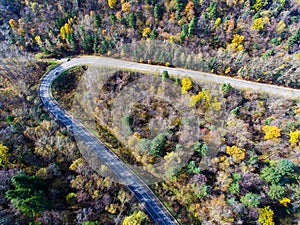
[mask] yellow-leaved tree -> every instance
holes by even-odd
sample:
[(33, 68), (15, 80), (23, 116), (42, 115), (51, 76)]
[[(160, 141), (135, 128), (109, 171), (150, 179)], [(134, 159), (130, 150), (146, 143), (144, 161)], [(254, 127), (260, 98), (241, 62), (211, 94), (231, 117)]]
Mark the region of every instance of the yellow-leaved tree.
[(6, 164), (6, 162), (7, 164), (9, 160), (8, 159), (8, 148), (5, 146), (1, 144), (0, 145), (0, 164), (1, 166)]
[(144, 223), (142, 222), (144, 222), (146, 218), (146, 214), (144, 212), (140, 211), (135, 211), (132, 215), (128, 216), (125, 217), (123, 221), (122, 225), (140, 225)]
[(65, 40), (67, 35), (69, 35), (73, 33), (73, 30), (69, 23), (65, 23), (61, 28), (60, 30), (60, 34), (62, 39)]
[(131, 12), (131, 4), (127, 2), (124, 2), (122, 5), (122, 11), (125, 12)]
[(292, 202), (291, 201), (289, 198), (285, 197), (281, 199), (280, 198), (279, 203), (285, 207), (288, 207), (288, 204)]
[(263, 208), (259, 209), (260, 214), (259, 217), (258, 222), (259, 220), (260, 224), (265, 225), (275, 225), (275, 223), (273, 221), (273, 217), (274, 213), (272, 209), (271, 210), (270, 206), (266, 206)]
[(182, 94), (187, 94), (188, 92), (192, 87), (192, 80), (189, 78), (183, 78), (181, 84), (182, 82)]
[(36, 37), (35, 35), (35, 40), (40, 47), (42, 44), (41, 38), (38, 34)]
[(116, 6), (117, 2), (117, 0), (108, 0), (108, 4), (110, 8), (114, 8)]
[(85, 169), (87, 165), (86, 166), (86, 162), (83, 158), (79, 158), (74, 161), (73, 162), (70, 166), (69, 169), (73, 171), (75, 171), (79, 173), (80, 173)]
[(245, 159), (246, 154), (244, 149), (241, 149), (236, 146), (231, 146), (233, 147), (227, 146), (226, 149), (226, 153), (230, 155), (234, 160), (235, 162), (239, 162)]
[(13, 29), (17, 27), (18, 27), (18, 23), (13, 19), (10, 19), (9, 22), (10, 27)]
[(197, 95), (192, 95), (190, 99), (190, 105), (192, 106), (196, 106), (197, 103), (203, 99), (205, 104), (204, 103), (205, 108), (208, 108), (210, 106), (212, 97), (210, 92), (209, 91), (209, 90), (202, 89), (204, 90), (200, 91)]
[(148, 38), (151, 32), (151, 29), (149, 27), (145, 27), (147, 28), (144, 28), (142, 32), (142, 36)]
[(298, 130), (297, 130), (293, 132), (291, 130), (290, 135), (290, 142), (292, 146), (294, 146), (298, 144), (300, 145), (300, 141), (299, 139), (300, 135), (300, 131)]
[(264, 127), (263, 125), (262, 132), (263, 130), (265, 134), (264, 139), (266, 140), (271, 139), (275, 139), (281, 136), (281, 132), (280, 134), (281, 130), (276, 126), (272, 126), (266, 125)]
[(276, 30), (278, 33), (282, 33), (286, 27), (286, 25), (283, 20), (280, 20), (278, 24), (277, 25)]
[(251, 28), (255, 29), (259, 31), (263, 30), (265, 26), (269, 23), (269, 18), (263, 17), (265, 18), (259, 18), (255, 19), (253, 23)]
[(244, 42), (245, 37), (238, 34), (234, 34), (234, 36), (231, 44), (228, 44), (227, 47), (228, 50), (234, 50), (235, 52), (244, 50), (243, 42)]

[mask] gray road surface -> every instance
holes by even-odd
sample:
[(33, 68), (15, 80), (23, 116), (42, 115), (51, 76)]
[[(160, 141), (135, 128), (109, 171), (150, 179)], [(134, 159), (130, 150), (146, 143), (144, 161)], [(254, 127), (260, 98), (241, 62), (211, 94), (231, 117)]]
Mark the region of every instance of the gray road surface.
[(103, 57), (83, 56), (84, 57), (75, 58), (69, 61), (62, 60), (62, 64), (48, 72), (43, 78), (40, 85), (39, 94), (42, 101), (46, 108), (61, 122), (70, 129), (76, 130), (79, 139), (83, 142), (92, 147), (94, 152), (113, 172), (129, 189), (135, 196), (139, 202), (144, 203), (145, 210), (157, 225), (164, 225), (179, 224), (175, 219), (161, 202), (142, 180), (122, 161), (78, 120), (74, 118), (57, 103), (53, 97), (51, 91), (51, 85), (57, 76), (64, 71), (75, 66), (84, 64), (89, 65), (102, 66), (123, 69), (131, 69), (143, 72), (152, 72), (161, 73), (166, 70), (172, 75), (180, 77), (189, 77), (209, 82), (224, 83), (229, 83), (234, 87), (245, 89), (252, 89), (261, 92), (265, 92), (272, 95), (276, 95), (291, 98), (300, 98), (300, 90), (298, 90), (271, 85), (252, 82), (195, 71), (143, 64)]
[[(53, 97), (51, 91), (51, 85), (57, 76), (64, 71), (77, 65), (87, 64), (87, 65), (101, 62), (102, 59), (90, 57), (82, 57), (84, 58), (75, 59), (62, 64), (48, 72), (42, 79), (39, 90), (40, 97), (44, 105), (56, 118), (59, 121), (75, 133), (77, 138), (91, 149), (111, 170), (120, 181), (127, 186), (129, 190), (133, 193), (139, 202), (143, 203), (145, 210), (157, 225), (168, 225), (179, 224), (157, 197), (140, 177), (139, 177), (115, 154), (92, 133), (77, 119), (75, 118), (61, 107)], [(107, 64), (107, 59), (105, 61)]]

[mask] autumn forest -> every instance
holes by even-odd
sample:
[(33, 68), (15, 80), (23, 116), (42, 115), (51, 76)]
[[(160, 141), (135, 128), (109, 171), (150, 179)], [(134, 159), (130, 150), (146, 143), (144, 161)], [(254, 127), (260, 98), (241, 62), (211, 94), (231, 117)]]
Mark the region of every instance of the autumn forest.
[[(60, 64), (64, 60), (71, 60), (80, 55), (91, 55), (133, 61), (141, 64), (165, 66), (165, 71), (148, 73), (140, 71), (82, 65), (67, 70), (58, 76), (52, 87), (53, 96), (61, 106), (79, 119), (90, 119), (94, 125), (86, 124), (120, 159), (130, 166), (146, 168), (141, 175), (149, 174), (157, 179), (155, 165), (162, 162), (163, 178), (154, 182), (148, 182), (151, 189), (180, 224), (232, 225), (249, 224), (274, 225), (299, 225), (300, 215), (300, 99), (240, 88), (229, 83), (216, 83), (191, 78), (188, 73), (184, 78), (167, 72), (168, 68), (180, 68), (198, 71), (270, 85), (300, 89), (300, 4), (299, 0), (123, 0), (0, 0), (0, 224), (6, 225), (17, 224), (45, 225), (49, 224), (122, 225), (146, 225), (154, 223), (141, 204), (125, 185), (104, 174), (105, 166), (96, 171), (82, 154), (83, 150), (73, 133), (48, 112), (38, 96), (39, 82), (43, 75)], [(127, 93), (142, 97), (132, 104), (127, 103)], [(163, 98), (165, 93), (171, 95), (174, 104), (170, 104)], [(188, 157), (182, 157), (182, 152), (188, 153)], [(175, 161), (180, 167), (172, 166)], [(115, 118), (119, 118), (118, 127)]]

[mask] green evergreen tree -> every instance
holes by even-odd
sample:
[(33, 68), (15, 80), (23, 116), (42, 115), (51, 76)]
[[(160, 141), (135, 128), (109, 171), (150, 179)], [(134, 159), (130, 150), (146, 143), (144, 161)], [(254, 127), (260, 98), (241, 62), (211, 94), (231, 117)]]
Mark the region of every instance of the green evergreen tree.
[(101, 44), (99, 49), (99, 53), (101, 54), (105, 54), (108, 50), (108, 45), (107, 41), (103, 40), (102, 42), (101, 40)]
[(257, 194), (255, 194), (250, 192), (248, 193), (244, 196), (242, 196), (240, 200), (243, 205), (247, 207), (256, 207), (258, 206), (260, 202), (260, 198), (262, 198)]
[(94, 25), (98, 28), (102, 27), (101, 26), (101, 19), (99, 15), (97, 14), (95, 14), (94, 17)]
[(132, 12), (131, 12), (128, 17), (128, 21), (129, 25), (133, 28), (135, 28), (137, 19), (134, 13)]
[(154, 17), (157, 19), (161, 19), (162, 13), (161, 6), (157, 3), (156, 5), (155, 3), (154, 10)]
[(209, 7), (208, 10), (208, 14), (210, 19), (216, 20), (218, 15), (218, 3), (216, 1), (212, 1), (214, 2), (211, 2)]
[(198, 153), (203, 157), (203, 156), (207, 155), (208, 149), (208, 148), (207, 144), (199, 142), (196, 142), (193, 146), (194, 151)]
[(188, 34), (188, 29), (189, 29), (187, 24), (184, 24), (182, 27), (182, 32), (181, 30), (180, 38), (181, 42), (183, 42)]
[(93, 37), (93, 52), (95, 53), (99, 53), (99, 47), (100, 49), (99, 44), (99, 36), (96, 34), (94, 34)]
[(49, 202), (45, 195), (45, 189), (46, 187), (44, 181), (39, 178), (35, 176), (29, 176), (25, 174), (20, 174), (12, 177), (12, 182), (15, 188), (15, 189), (6, 191), (6, 198), (12, 201), (13, 204), (22, 212), (30, 215), (34, 215), (40, 212), (47, 210), (49, 207)]
[(162, 81), (163, 81), (170, 78), (169, 77), (168, 71), (163, 71), (162, 76)]
[(298, 28), (291, 36), (288, 40), (288, 46), (289, 48), (293, 47), (296, 43), (300, 43), (300, 28)]
[(188, 31), (188, 37), (191, 37), (194, 33), (197, 23), (197, 21), (196, 17), (193, 17), (189, 24)]
[(157, 31), (154, 29), (153, 29), (150, 34), (149, 36), (151, 40), (157, 39), (156, 38), (158, 35)]
[(116, 24), (115, 23), (117, 19), (114, 13), (111, 13), (110, 16), (110, 20), (112, 24)]
[(181, 17), (181, 13), (187, 1), (185, 0), (176, 0), (176, 19), (179, 20), (180, 20)]
[(73, 33), (69, 34), (67, 34), (66, 38), (70, 46), (70, 50), (73, 52), (76, 52), (77, 50), (77, 46), (76, 44), (77, 42)]
[(150, 154), (155, 156), (159, 156), (163, 155), (163, 149), (165, 146), (167, 142), (167, 138), (166, 134), (163, 133), (158, 135), (151, 141), (150, 146)]
[(84, 32), (83, 38), (82, 41), (82, 47), (85, 52), (91, 52), (93, 43), (93, 36), (91, 34)]

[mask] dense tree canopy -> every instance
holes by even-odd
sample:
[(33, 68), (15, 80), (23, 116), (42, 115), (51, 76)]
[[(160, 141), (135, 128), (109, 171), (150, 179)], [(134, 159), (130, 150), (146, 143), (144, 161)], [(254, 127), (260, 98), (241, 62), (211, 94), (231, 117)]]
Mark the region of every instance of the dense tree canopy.
[(25, 174), (20, 174), (12, 177), (12, 182), (15, 188), (14, 190), (10, 190), (6, 192), (6, 196), (20, 211), (25, 213), (34, 215), (45, 210), (49, 208), (49, 202), (45, 196), (45, 184), (40, 178), (33, 176), (29, 176)]
[[(43, 51), (46, 55), (59, 56), (68, 53), (85, 53), (106, 54), (119, 57), (124, 44), (133, 44), (144, 39), (158, 40), (165, 44), (170, 43), (178, 44), (189, 49), (188, 54), (196, 54), (195, 58), (200, 58), (202, 62), (188, 62), (187, 54), (185, 63), (178, 63), (173, 65), (233, 76), (239, 76), (247, 79), (299, 88), (299, 65), (299, 44), (300, 40), (299, 17), (299, 3), (293, 0), (255, 1), (226, 1), (222, 0), (206, 1), (169, 0), (165, 1), (141, 1), (143, 2), (110, 0), (104, 1), (50, 1), (45, 2), (37, 1), (3, 1), (3, 7), (8, 6), (9, 13), (2, 16), (2, 23), (10, 26), (2, 31), (2, 38), (18, 46), (22, 49), (32, 51)], [(163, 46), (157, 54), (141, 55), (131, 51), (129, 56), (138, 61), (150, 61), (154, 63), (160, 61), (158, 55), (165, 50), (164, 55), (176, 59), (176, 54)], [(170, 62), (165, 57), (163, 63)], [(140, 51), (136, 47), (134, 51)], [(136, 54), (139, 58), (133, 58)], [(264, 63), (265, 59), (270, 63)]]
[[(0, 190), (1, 214), (0, 223), (11, 224), (27, 224), (31, 222), (46, 224), (78, 223), (83, 224), (151, 224), (149, 218), (141, 212), (141, 208), (122, 186), (96, 174), (80, 154), (72, 137), (41, 108), (41, 103), (36, 94), (38, 81), (46, 68), (46, 64), (37, 61), (29, 52), (38, 53), (37, 57), (63, 57), (67, 55), (86, 54), (103, 55), (146, 63), (187, 68), (271, 84), (300, 88), (300, 6), (297, 0), (255, 0), (247, 1), (215, 0), (211, 1), (171, 0), (120, 1), (76, 0), (23, 1), (15, 0), (0, 0), (0, 119), (1, 123), (0, 166), (1, 186)], [(124, 160), (137, 165), (150, 165), (160, 160), (180, 162), (182, 158), (180, 154), (187, 147), (177, 143), (180, 135), (188, 136), (182, 126), (197, 121), (199, 125), (193, 134), (198, 138), (189, 143), (193, 154), (182, 170), (175, 170), (169, 162), (165, 167), (169, 180), (151, 186), (182, 224), (230, 224), (235, 223), (256, 224), (292, 224), (299, 221), (299, 184), (300, 106), (297, 100), (283, 99), (256, 93), (250, 90), (239, 90), (228, 84), (207, 87), (188, 77), (181, 79), (163, 72), (161, 87), (171, 81), (182, 90), (181, 96), (188, 104), (188, 110), (198, 117), (193, 121), (177, 118), (172, 107), (160, 101), (149, 100), (135, 104), (133, 112), (121, 117), (129, 136), (128, 143), (120, 144), (113, 135), (117, 128), (99, 124), (99, 134)], [(128, 71), (128, 76), (121, 76), (107, 85), (108, 89), (100, 92), (96, 103), (98, 118), (105, 118), (106, 112), (101, 112), (101, 108), (109, 109), (114, 96), (134, 79)], [(55, 87), (62, 105), (70, 107), (76, 81), (85, 70), (78, 68), (58, 80), (60, 84)], [(155, 112), (158, 116), (160, 126), (165, 127), (164, 118), (170, 115), (170, 133), (158, 130), (151, 137), (149, 129)], [(128, 146), (138, 146), (136, 152), (127, 150)]]

